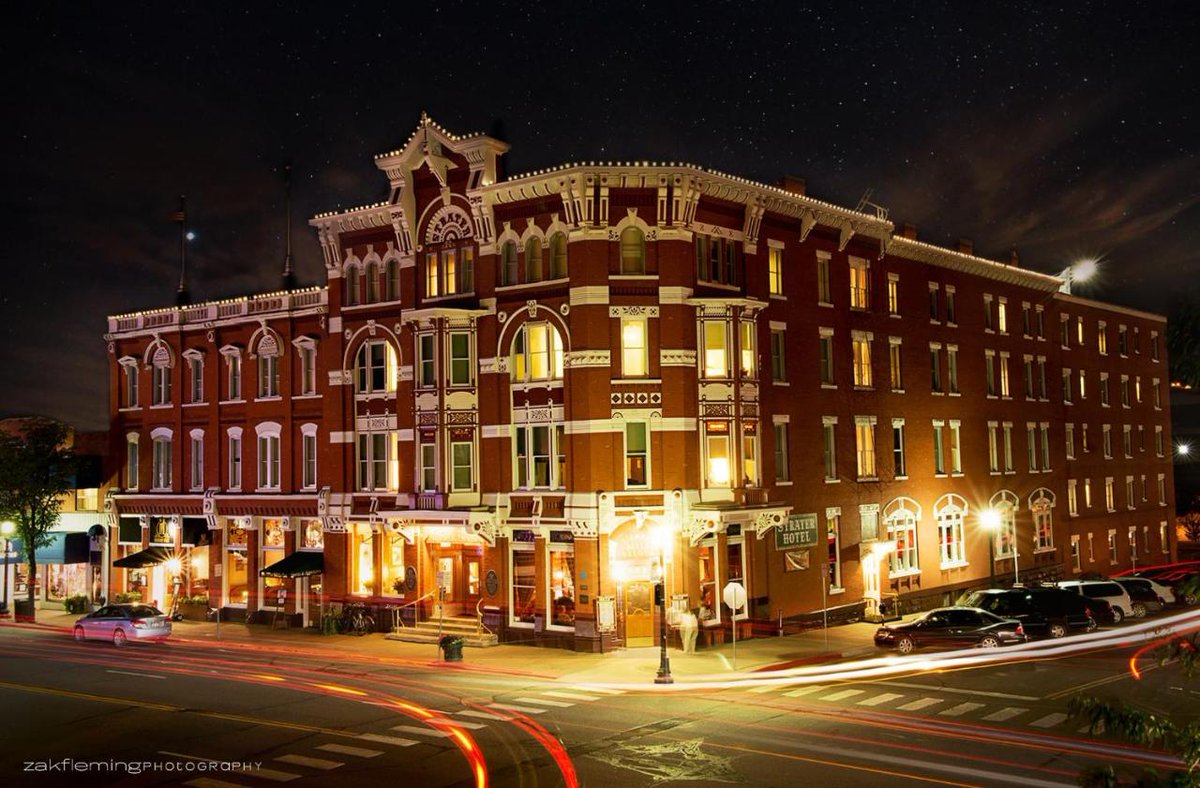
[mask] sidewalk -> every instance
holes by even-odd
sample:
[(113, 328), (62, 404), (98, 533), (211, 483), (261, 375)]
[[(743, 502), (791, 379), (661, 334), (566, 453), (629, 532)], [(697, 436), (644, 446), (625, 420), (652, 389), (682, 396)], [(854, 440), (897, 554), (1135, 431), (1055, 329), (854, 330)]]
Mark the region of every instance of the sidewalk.
[[(182, 644), (194, 643), (238, 648), (289, 651), (311, 657), (344, 660), (348, 657), (377, 662), (430, 666), (438, 665), (457, 670), (545, 678), (577, 683), (600, 682), (652, 683), (659, 666), (660, 650), (656, 647), (623, 649), (600, 655), (521, 645), (503, 645), (487, 648), (465, 648), (463, 663), (442, 663), (437, 646), (387, 640), (380, 634), (361, 636), (338, 635), (324, 636), (313, 630), (288, 630), (241, 623), (221, 623), (219, 634), (215, 622), (174, 622), (172, 639)], [(877, 625), (864, 622), (830, 627), (827, 646), (825, 633), (819, 629), (800, 634), (739, 641), (736, 647), (736, 671), (761, 671), (876, 654), (872, 637)], [(674, 647), (668, 650), (672, 674), (678, 677), (732, 673), (735, 667), (734, 645), (729, 642), (686, 654)], [(59, 629), (67, 636), (78, 616), (56, 611), (37, 611), (37, 625)]]

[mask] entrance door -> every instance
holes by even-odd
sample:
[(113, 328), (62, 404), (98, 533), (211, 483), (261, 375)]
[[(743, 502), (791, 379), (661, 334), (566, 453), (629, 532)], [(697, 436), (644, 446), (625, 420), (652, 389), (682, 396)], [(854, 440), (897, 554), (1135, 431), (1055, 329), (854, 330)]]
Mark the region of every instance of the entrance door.
[(862, 556), (863, 586), (863, 594), (865, 605), (865, 614), (868, 620), (876, 620), (881, 614), (880, 605), (881, 601), (880, 580), (880, 558), (872, 552)]
[(649, 581), (631, 581), (626, 583), (624, 589), (625, 615), (625, 631), (626, 645), (630, 647), (653, 646), (653, 616), (654, 584)]

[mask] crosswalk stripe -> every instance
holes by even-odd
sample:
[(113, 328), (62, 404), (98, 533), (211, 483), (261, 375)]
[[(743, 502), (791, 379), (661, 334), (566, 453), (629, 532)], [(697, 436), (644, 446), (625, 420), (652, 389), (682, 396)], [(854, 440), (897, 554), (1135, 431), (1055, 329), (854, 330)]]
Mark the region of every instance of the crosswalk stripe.
[(1028, 708), (1012, 707), (1006, 707), (982, 718), (986, 721), (999, 722), (1005, 721), (1028, 711)]
[(547, 709), (509, 704), (492, 703), (487, 705), (492, 708), (513, 711), (530, 714), (539, 714), (544, 713)]
[(478, 730), (486, 728), (484, 724), (451, 719), (443, 717), (434, 717), (427, 720), (431, 723), (444, 724), (459, 727), (470, 730)]
[(849, 689), (836, 692), (829, 695), (823, 696), (818, 700), (827, 701), (836, 701), (841, 700), (865, 693), (865, 690), (853, 689)]
[(960, 716), (968, 712), (984, 707), (986, 704), (969, 702), (965, 702), (939, 712), (939, 716)]
[(882, 693), (882, 694), (866, 699), (859, 701), (856, 705), (871, 706), (876, 706), (894, 701), (903, 697), (901, 694), (889, 693)]
[(784, 696), (789, 697), (800, 697), (827, 689), (827, 685), (813, 685), (804, 687), (784, 693)]
[(514, 699), (521, 703), (530, 703), (561, 708), (568, 708), (573, 706), (576, 704), (566, 702), (547, 700), (528, 697), (519, 697)]
[(331, 770), (344, 765), (342, 762), (296, 754), (286, 754), (288, 755), (278, 756), (274, 760), (295, 765), (324, 770)]
[[(405, 747), (412, 746), (418, 744), (417, 740), (405, 739), (403, 738), (371, 733), (359, 734), (357, 738), (363, 740)], [(259, 773), (255, 772), (256, 776)]]
[(1055, 712), (1047, 715), (1028, 724), (1032, 727), (1049, 728), (1059, 724), (1068, 718), (1067, 714)]
[(184, 783), (184, 785), (193, 786), (196, 788), (243, 788), (240, 784), (204, 777), (191, 780)]
[(332, 743), (319, 745), (317, 749), (330, 752), (357, 757), (366, 758), (376, 757), (384, 753), (381, 751)]
[(589, 695), (577, 693), (557, 691), (546, 691), (541, 693), (548, 696), (586, 702), (590, 702), (598, 700), (599, 698)]
[(436, 738), (444, 738), (450, 736), (447, 732), (430, 728), (425, 728), (417, 726), (401, 725), (392, 726), (391, 730), (403, 733), (428, 736)]
[(622, 695), (627, 692), (624, 690), (619, 690), (604, 688), (587, 687), (585, 688), (577, 688), (583, 691), (590, 693), (613, 696)]
[(490, 720), (498, 720), (503, 721), (507, 718), (497, 714), (474, 710), (462, 710), (454, 713), (458, 715)]
[(916, 711), (945, 702), (944, 699), (938, 698), (926, 697), (906, 704), (899, 707), (899, 710), (906, 711)]

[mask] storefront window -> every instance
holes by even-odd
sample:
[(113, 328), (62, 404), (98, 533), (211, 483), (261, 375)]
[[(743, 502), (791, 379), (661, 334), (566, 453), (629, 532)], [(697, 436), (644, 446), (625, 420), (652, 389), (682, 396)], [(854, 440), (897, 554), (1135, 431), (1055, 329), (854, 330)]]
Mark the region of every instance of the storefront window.
[(231, 525), (227, 534), (224, 572), (226, 576), (226, 605), (237, 607), (245, 607), (248, 602), (248, 560), (247, 553), (249, 538), (248, 532), (243, 527)]
[(401, 595), (405, 593), (404, 537), (398, 534), (387, 534), (385, 538), (385, 548), (383, 564), (383, 582), (382, 593), (386, 595), (396, 594)]
[(550, 552), (550, 594), (554, 601), (552, 624), (562, 626), (574, 626), (576, 600), (574, 584), (574, 545), (567, 547), (552, 546)]
[[(283, 559), (285, 534), (283, 528), (283, 522), (279, 519), (263, 519), (262, 524), (262, 540), (259, 569), (269, 567)], [(280, 606), (279, 591), (285, 589), (285, 579), (276, 577), (263, 577), (263, 591), (262, 606)]]
[(51, 601), (60, 601), (68, 597), (87, 593), (87, 564), (46, 564), (42, 568), (46, 575), (47, 599)]
[(708, 613), (701, 609), (699, 615), (703, 620), (716, 619), (718, 610), (714, 607), (714, 603), (717, 598), (717, 572), (715, 540), (710, 540), (700, 545), (697, 556), (698, 560), (700, 599), (699, 608), (706, 608)]
[(323, 549), (323, 533), (320, 519), (301, 520), (302, 549), (311, 550), (319, 550)]
[(187, 597), (208, 597), (210, 571), (209, 560), (209, 546), (191, 548), (187, 566)]
[(533, 623), (537, 605), (536, 594), (536, 557), (531, 545), (514, 545), (512, 551), (512, 573), (513, 603), (511, 616), (512, 622)]
[(351, 544), (354, 582), (353, 587), (353, 593), (361, 595), (371, 595), (374, 591), (374, 553), (373, 534), (370, 525), (360, 523), (353, 526)]

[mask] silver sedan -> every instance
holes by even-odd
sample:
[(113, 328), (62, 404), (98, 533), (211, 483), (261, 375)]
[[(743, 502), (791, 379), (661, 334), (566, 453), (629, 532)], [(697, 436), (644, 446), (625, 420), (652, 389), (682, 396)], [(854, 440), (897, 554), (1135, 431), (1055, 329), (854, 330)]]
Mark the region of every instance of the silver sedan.
[(88, 639), (110, 640), (115, 646), (121, 647), (131, 640), (161, 641), (169, 637), (172, 629), (168, 617), (155, 607), (143, 604), (115, 604), (104, 606), (76, 621), (73, 632), (75, 640), (81, 642)]

